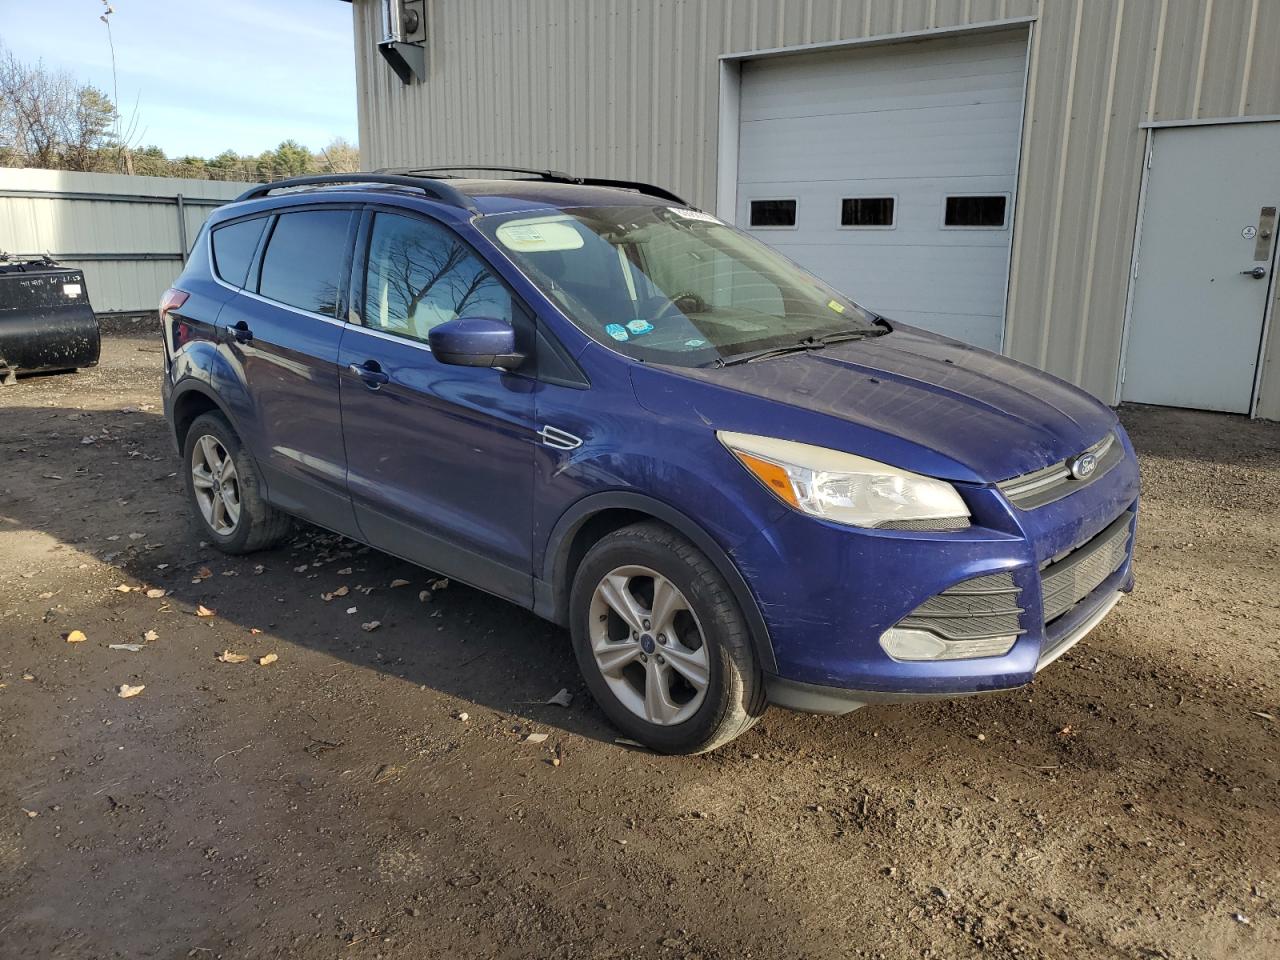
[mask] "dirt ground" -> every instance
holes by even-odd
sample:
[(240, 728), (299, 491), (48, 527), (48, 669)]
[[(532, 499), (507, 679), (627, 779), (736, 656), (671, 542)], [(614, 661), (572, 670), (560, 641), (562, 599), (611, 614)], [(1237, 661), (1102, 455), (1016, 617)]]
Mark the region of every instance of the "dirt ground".
[[(1277, 958), (1280, 943), (1280, 426), (1222, 416), (1142, 408), (1122, 411), (1142, 458), (1145, 492), (1134, 595), (1074, 651), (1022, 691), (927, 705), (871, 707), (839, 719), (771, 711), (751, 733), (709, 757), (668, 759), (621, 745), (579, 681), (565, 634), (521, 610), (398, 561), (312, 530), (272, 553), (229, 559), (197, 542), (159, 406), (160, 344), (150, 336), (107, 338), (101, 367), (79, 375), (26, 379), (0, 394), (0, 957), (99, 958), (847, 958)], [(575, 696), (569, 709), (544, 703), (564, 686)], [(146, 686), (135, 698), (118, 697), (121, 684)], [(220, 663), (223, 650), (255, 659)]]

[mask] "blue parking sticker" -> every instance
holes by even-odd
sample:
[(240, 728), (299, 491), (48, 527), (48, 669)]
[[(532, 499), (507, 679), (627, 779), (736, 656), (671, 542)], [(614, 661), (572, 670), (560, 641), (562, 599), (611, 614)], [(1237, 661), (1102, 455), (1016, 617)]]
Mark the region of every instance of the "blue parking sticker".
[(706, 344), (706, 340), (702, 339), (694, 338), (685, 341), (684, 346), (692, 348), (700, 347)]
[(643, 319), (636, 319), (627, 323), (626, 328), (633, 335), (637, 336), (645, 334), (652, 331), (654, 327), (651, 323)]
[(609, 336), (618, 341), (625, 341), (629, 340), (629, 335), (627, 329), (620, 324), (612, 323), (606, 326), (605, 331)]

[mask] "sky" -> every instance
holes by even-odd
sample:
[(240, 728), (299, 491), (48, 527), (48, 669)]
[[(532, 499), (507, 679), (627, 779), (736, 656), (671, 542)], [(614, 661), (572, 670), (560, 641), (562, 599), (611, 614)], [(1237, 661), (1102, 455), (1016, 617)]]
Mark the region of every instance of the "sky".
[[(357, 143), (352, 6), (339, 0), (111, 0), (110, 28), (114, 40), (120, 113), (126, 127), (136, 112), (135, 146), (159, 145), (170, 156), (213, 156), (227, 149), (253, 155), (291, 138), (314, 150), (340, 136)], [(107, 28), (99, 19), (105, 8), (101, 0), (0, 0), (0, 41), (24, 61), (42, 59), (47, 66), (62, 69), (112, 95), (113, 83)]]

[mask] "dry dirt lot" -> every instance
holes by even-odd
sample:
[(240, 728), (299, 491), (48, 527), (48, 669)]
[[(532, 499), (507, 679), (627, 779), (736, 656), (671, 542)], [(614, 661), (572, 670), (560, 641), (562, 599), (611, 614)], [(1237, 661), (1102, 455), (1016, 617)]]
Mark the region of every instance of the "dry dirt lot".
[[(1138, 589), (1089, 639), (1023, 691), (928, 705), (873, 707), (839, 719), (772, 712), (748, 735), (709, 757), (667, 758), (622, 746), (579, 682), (565, 635), (525, 612), (457, 584), (432, 591), (432, 574), (311, 530), (272, 553), (230, 559), (202, 546), (192, 531), (158, 402), (159, 344), (152, 338), (108, 337), (102, 366), (82, 375), (28, 379), (0, 393), (0, 958), (70, 958), (789, 958), (794, 957), (1277, 958), (1280, 944), (1280, 426), (1220, 416), (1148, 409), (1123, 411), (1144, 463), (1145, 503), (1138, 548)], [(564, 686), (575, 695), (570, 709), (543, 703)], [(277, 662), (220, 663), (223, 650)], [(122, 683), (146, 687), (130, 700), (116, 695)]]

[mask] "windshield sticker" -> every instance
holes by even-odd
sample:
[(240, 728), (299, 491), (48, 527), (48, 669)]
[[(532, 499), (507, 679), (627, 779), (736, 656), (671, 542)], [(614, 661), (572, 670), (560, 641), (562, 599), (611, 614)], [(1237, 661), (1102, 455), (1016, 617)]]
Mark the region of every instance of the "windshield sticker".
[(626, 328), (632, 335), (639, 336), (650, 332), (654, 330), (653, 324), (643, 319), (636, 319), (626, 323)]
[(830, 300), (827, 305), (832, 310), (842, 315), (845, 311), (845, 307), (841, 304), (834, 300)]
[(520, 253), (565, 251), (581, 249), (585, 243), (583, 237), (568, 218), (561, 217), (554, 219), (544, 218), (510, 221), (498, 227), (496, 233), (498, 240), (508, 249)]
[(700, 347), (705, 345), (707, 341), (704, 339), (694, 338), (685, 341), (684, 345), (687, 347), (694, 348)]
[(693, 220), (721, 225), (721, 221), (712, 215), (690, 208), (678, 208), (672, 207), (667, 209), (672, 213), (684, 219)]
[(626, 328), (620, 324), (612, 323), (605, 326), (605, 332), (611, 337), (617, 341), (623, 342), (628, 341), (630, 337)]

